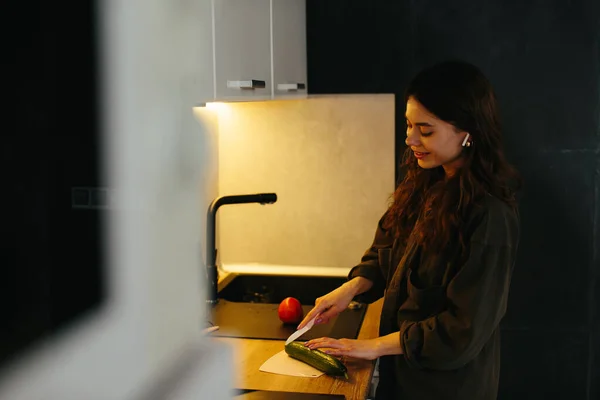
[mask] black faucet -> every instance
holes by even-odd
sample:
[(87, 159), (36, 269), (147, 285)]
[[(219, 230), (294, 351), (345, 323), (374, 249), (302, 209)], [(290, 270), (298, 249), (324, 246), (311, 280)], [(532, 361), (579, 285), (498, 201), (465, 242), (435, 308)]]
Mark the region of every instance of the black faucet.
[(220, 197), (214, 200), (211, 204), (208, 211), (207, 222), (206, 243), (207, 249), (206, 253), (207, 255), (207, 277), (209, 284), (209, 296), (206, 302), (214, 306), (218, 301), (218, 269), (216, 264), (217, 256), (217, 252), (215, 240), (216, 232), (216, 214), (219, 207), (223, 205), (232, 204), (258, 203), (263, 204), (274, 204), (277, 200), (277, 195), (274, 193), (262, 193), (258, 194), (234, 195)]

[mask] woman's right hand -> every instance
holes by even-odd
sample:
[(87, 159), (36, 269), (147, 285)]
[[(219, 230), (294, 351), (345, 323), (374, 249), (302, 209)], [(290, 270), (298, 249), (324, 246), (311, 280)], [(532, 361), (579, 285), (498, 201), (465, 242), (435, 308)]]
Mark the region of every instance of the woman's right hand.
[(357, 277), (343, 284), (343, 285), (329, 293), (315, 300), (315, 306), (304, 318), (297, 328), (301, 330), (312, 318), (317, 317), (314, 324), (324, 324), (347, 308), (350, 303), (355, 296), (365, 291), (366, 286), (370, 287), (372, 285), (371, 281), (361, 277)]

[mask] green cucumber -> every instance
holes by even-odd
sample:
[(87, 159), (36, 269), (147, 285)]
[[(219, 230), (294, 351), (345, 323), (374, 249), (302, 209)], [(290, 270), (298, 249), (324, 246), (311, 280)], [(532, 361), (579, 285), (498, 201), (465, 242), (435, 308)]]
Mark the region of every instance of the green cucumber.
[(342, 376), (348, 379), (347, 370), (346, 366), (339, 360), (317, 349), (312, 350), (300, 342), (292, 342), (285, 346), (285, 352), (291, 357), (299, 360), (308, 364), (330, 376)]

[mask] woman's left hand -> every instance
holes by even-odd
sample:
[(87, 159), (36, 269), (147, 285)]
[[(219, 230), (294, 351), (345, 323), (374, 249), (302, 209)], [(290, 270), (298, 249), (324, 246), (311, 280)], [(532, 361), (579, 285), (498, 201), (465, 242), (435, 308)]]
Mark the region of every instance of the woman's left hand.
[(348, 356), (361, 359), (373, 360), (379, 357), (378, 350), (378, 344), (376, 339), (357, 340), (353, 339), (334, 339), (325, 337), (309, 340), (304, 344), (311, 349), (324, 349), (320, 351), (333, 356)]

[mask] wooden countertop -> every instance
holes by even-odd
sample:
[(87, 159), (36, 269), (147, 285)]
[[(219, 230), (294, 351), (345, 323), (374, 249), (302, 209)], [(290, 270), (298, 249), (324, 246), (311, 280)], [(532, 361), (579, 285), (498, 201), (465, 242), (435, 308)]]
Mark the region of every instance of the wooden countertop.
[[(343, 358), (342, 360), (348, 369), (349, 380), (333, 378), (326, 375), (316, 378), (293, 377), (262, 372), (258, 369), (265, 361), (283, 349), (283, 340), (267, 340), (228, 338), (219, 337), (214, 339), (224, 342), (232, 346), (234, 355), (235, 381), (235, 387), (241, 389), (269, 390), (323, 394), (344, 394), (347, 400), (363, 399), (367, 397), (376, 361), (361, 360), (350, 358)], [(379, 321), (382, 304), (382, 299), (368, 306), (358, 337), (360, 339), (366, 339), (378, 337)]]

